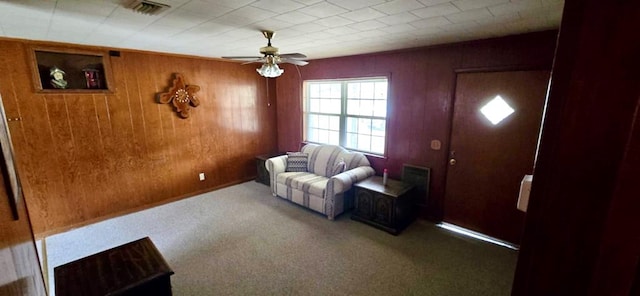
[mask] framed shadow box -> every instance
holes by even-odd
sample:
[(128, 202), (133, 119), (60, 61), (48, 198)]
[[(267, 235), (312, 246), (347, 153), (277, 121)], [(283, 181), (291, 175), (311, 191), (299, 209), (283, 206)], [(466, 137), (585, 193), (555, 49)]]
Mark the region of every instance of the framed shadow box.
[(32, 59), (32, 65), (33, 81), (36, 92), (49, 92), (53, 93), (62, 92), (112, 92), (111, 77), (111, 69), (107, 51), (94, 51), (47, 47), (31, 47)]

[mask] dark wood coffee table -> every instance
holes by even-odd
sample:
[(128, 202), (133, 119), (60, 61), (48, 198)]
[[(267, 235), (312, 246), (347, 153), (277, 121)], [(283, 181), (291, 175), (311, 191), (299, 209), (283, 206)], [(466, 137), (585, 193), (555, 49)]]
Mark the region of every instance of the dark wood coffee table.
[(150, 239), (147, 237), (122, 245), (54, 268), (56, 296), (75, 295), (92, 296), (113, 295), (172, 295), (170, 280), (170, 276), (174, 273), (164, 259)]

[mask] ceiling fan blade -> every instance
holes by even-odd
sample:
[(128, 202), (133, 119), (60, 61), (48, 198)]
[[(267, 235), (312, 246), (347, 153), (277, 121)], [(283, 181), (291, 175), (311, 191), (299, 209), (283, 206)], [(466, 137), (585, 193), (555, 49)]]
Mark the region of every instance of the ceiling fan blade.
[(256, 59), (263, 58), (260, 56), (224, 56), (220, 58), (227, 59), (234, 59), (241, 60), (252, 59)]
[(244, 62), (240, 65), (243, 65), (253, 63), (263, 63), (264, 61), (264, 59), (260, 58), (258, 59), (256, 59), (249, 61)]
[(284, 63), (289, 63), (301, 66), (305, 66), (305, 65), (309, 64), (309, 62), (300, 60), (292, 59), (282, 59), (281, 57), (281, 62)]
[(299, 53), (288, 53), (286, 54), (282, 54), (278, 55), (282, 58), (293, 59), (306, 59), (307, 57), (306, 55)]

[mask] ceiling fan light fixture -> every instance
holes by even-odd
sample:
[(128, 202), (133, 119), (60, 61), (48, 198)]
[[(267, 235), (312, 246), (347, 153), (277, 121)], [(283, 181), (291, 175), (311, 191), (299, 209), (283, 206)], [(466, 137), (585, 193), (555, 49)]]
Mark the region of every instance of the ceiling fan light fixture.
[(271, 78), (279, 77), (284, 71), (284, 69), (280, 69), (278, 65), (275, 63), (264, 63), (260, 68), (255, 70), (261, 75), (261, 76)]

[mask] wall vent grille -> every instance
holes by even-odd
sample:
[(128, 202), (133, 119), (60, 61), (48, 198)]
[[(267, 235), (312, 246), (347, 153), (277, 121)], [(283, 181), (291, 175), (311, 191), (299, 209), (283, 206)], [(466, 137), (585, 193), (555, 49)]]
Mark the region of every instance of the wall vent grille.
[(150, 1), (142, 0), (135, 0), (130, 5), (126, 6), (136, 12), (147, 15), (157, 15), (171, 6), (164, 4)]

